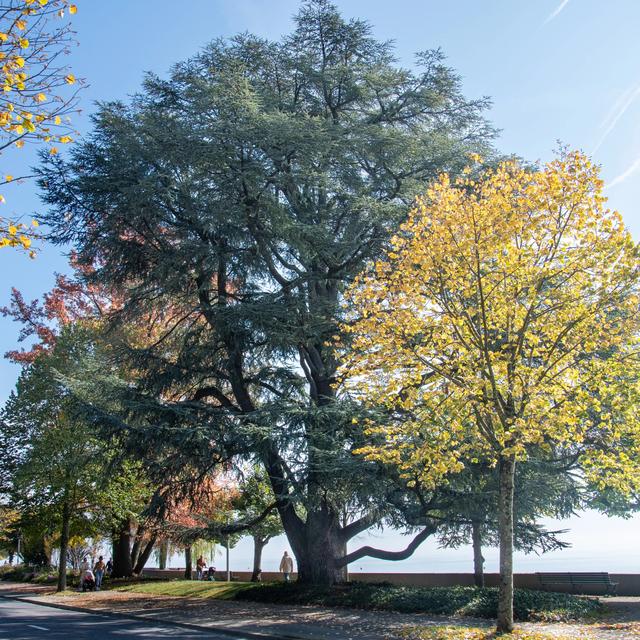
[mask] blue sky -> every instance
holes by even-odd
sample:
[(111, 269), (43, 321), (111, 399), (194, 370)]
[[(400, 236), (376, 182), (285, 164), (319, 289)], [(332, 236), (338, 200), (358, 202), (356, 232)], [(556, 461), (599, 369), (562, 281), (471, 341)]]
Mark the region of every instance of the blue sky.
[[(619, 210), (636, 238), (640, 238), (640, 43), (636, 33), (640, 19), (640, 3), (635, 0), (538, 0), (534, 2), (507, 0), (336, 0), (345, 16), (369, 19), (378, 38), (394, 40), (401, 64), (411, 66), (414, 52), (440, 46), (461, 77), (467, 97), (491, 96), (494, 104), (487, 117), (502, 131), (497, 145), (504, 153), (516, 153), (530, 160), (549, 160), (558, 141), (591, 154), (602, 167), (611, 207)], [(145, 70), (164, 74), (172, 64), (190, 56), (211, 39), (247, 30), (273, 39), (291, 30), (291, 18), (298, 6), (298, 0), (191, 0), (183, 3), (167, 0), (77, 0), (78, 12), (74, 19), (79, 46), (73, 50), (69, 61), (76, 76), (86, 78), (89, 85), (82, 98), (83, 114), (73, 121), (81, 133), (87, 131), (95, 100), (122, 99), (138, 90)], [(529, 570), (546, 567), (581, 569), (586, 558), (590, 569), (640, 571), (640, 555), (634, 540), (640, 520), (619, 521), (588, 514), (569, 523), (574, 548), (555, 557), (516, 559), (516, 569)], [(58, 250), (44, 246), (35, 261), (6, 249), (0, 250), (0, 306), (7, 303), (11, 285), (18, 287), (29, 299), (38, 296), (52, 287), (54, 271), (64, 271), (65, 260)], [(413, 560), (395, 564), (388, 570), (465, 570), (468, 551), (440, 553), (426, 544)], [(29, 214), (40, 207), (34, 185), (27, 183), (4, 189), (3, 215)], [(35, 155), (26, 149), (1, 156), (0, 174), (20, 175), (19, 168), (35, 163)], [(15, 382), (18, 368), (4, 361), (0, 363), (0, 402), (7, 396)], [(0, 354), (15, 346), (17, 326), (0, 318)], [(375, 543), (402, 544), (398, 537), (387, 533)], [(273, 546), (273, 557), (281, 555), (282, 544)], [(363, 568), (382, 568), (379, 563), (362, 563)], [(614, 535), (617, 541), (614, 549), (608, 541)]]

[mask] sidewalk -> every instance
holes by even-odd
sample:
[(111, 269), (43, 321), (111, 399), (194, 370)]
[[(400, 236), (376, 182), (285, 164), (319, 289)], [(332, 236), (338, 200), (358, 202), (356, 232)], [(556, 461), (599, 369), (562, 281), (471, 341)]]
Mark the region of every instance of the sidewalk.
[[(42, 604), (53, 604), (104, 613), (119, 614), (158, 621), (192, 625), (202, 628), (226, 630), (265, 637), (307, 640), (394, 640), (408, 637), (401, 632), (415, 626), (454, 624), (492, 628), (494, 621), (463, 618), (453, 619), (439, 616), (307, 606), (276, 605), (208, 599), (163, 596), (110, 591), (84, 594), (76, 593), (55, 596), (51, 590), (41, 589), (28, 596), (30, 601)], [(610, 619), (589, 624), (544, 623), (525, 623), (518, 626), (524, 629), (540, 631), (563, 639), (630, 640), (640, 638), (640, 598), (607, 599), (614, 607), (614, 614)], [(7, 593), (15, 586), (0, 582), (0, 595)], [(21, 586), (21, 597), (25, 597), (29, 587)]]
[[(157, 621), (194, 625), (202, 628), (228, 630), (267, 637), (309, 640), (373, 640), (400, 638), (399, 631), (405, 626), (419, 624), (443, 624), (445, 619), (416, 615), (408, 615), (385, 612), (372, 612), (349, 609), (338, 609), (309, 606), (269, 605), (258, 603), (229, 601), (104, 591), (96, 593), (55, 595), (51, 593), (38, 593), (28, 596), (29, 601), (44, 604), (55, 604), (99, 612), (117, 613)], [(0, 585), (0, 595), (4, 592)]]

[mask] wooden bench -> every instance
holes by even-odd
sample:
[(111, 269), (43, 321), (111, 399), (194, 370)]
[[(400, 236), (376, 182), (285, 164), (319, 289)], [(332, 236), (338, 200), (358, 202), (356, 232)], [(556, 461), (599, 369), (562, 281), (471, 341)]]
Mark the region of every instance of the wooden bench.
[(572, 572), (564, 572), (562, 573), (536, 573), (540, 583), (546, 591), (549, 585), (570, 585), (575, 592), (577, 586), (586, 585), (593, 585), (606, 587), (606, 594), (616, 595), (618, 583), (612, 582), (608, 572), (580, 572), (576, 573)]

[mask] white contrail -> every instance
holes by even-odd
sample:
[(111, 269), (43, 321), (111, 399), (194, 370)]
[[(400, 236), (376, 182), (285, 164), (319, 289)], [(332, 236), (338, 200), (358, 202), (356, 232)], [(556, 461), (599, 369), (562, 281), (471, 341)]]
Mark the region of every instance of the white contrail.
[(546, 24), (553, 20), (566, 6), (568, 4), (569, 0), (562, 0), (558, 6), (556, 8), (547, 18), (544, 23), (545, 24)]
[(621, 95), (611, 109), (603, 121), (600, 126), (602, 127), (606, 125), (606, 129), (603, 133), (593, 149), (592, 154), (598, 150), (605, 140), (613, 130), (619, 121), (640, 94), (640, 84), (630, 88)]
[(633, 91), (636, 85), (632, 85), (623, 91), (618, 97), (614, 103), (610, 108), (607, 114), (599, 125), (599, 128), (603, 128), (607, 126), (615, 116), (620, 108), (628, 98)]
[(623, 173), (616, 177), (609, 183), (606, 186), (607, 190), (623, 182), (633, 174), (640, 169), (640, 157), (638, 157)]

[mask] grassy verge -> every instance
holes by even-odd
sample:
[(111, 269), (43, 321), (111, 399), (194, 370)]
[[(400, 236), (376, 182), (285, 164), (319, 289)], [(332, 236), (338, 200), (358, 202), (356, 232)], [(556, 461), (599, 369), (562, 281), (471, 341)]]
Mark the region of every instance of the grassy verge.
[(153, 594), (158, 595), (204, 598), (227, 600), (236, 599), (239, 593), (243, 591), (255, 589), (256, 583), (230, 582), (213, 582), (180, 580), (164, 581), (156, 580), (142, 583), (137, 582), (122, 586), (112, 585), (114, 589), (118, 591)]
[[(294, 584), (275, 583), (269, 584), (179, 581), (166, 582), (156, 581), (119, 587), (118, 590), (173, 596), (184, 596), (231, 600), (253, 601), (278, 604), (310, 604), (415, 613), (495, 618), (497, 609), (497, 588), (457, 587), (405, 587), (392, 585), (355, 583), (331, 587), (312, 587)], [(604, 607), (599, 601), (570, 595), (518, 589), (515, 594), (514, 610), (515, 618), (520, 621), (565, 621), (593, 618), (603, 613)]]

